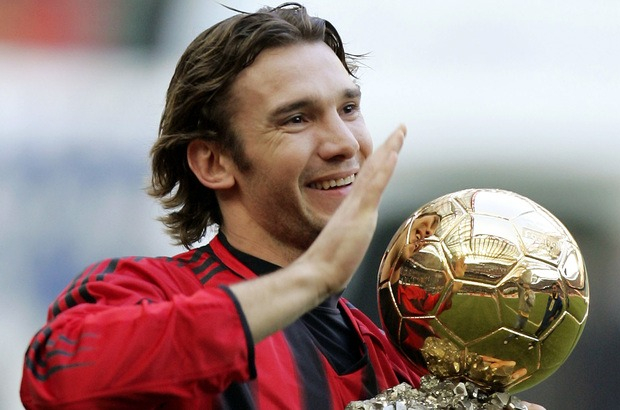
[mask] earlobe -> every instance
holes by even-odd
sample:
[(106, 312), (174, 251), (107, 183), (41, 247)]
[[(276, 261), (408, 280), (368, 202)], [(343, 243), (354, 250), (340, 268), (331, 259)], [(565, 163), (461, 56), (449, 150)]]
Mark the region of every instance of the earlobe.
[(207, 187), (215, 190), (231, 188), (234, 184), (234, 179), (233, 175), (230, 171), (230, 162), (227, 156), (221, 152), (217, 144), (199, 139), (195, 139), (190, 142), (187, 149), (187, 160), (191, 170), (202, 184)]

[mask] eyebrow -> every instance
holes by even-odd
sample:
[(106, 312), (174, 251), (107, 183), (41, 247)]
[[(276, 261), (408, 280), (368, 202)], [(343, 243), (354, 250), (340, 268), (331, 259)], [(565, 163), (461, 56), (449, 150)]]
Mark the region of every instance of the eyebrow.
[[(288, 103), (286, 103), (274, 109), (269, 116), (270, 120), (274, 120), (288, 113), (296, 111), (306, 107), (314, 105), (318, 102), (318, 98), (307, 98), (298, 100)], [(341, 95), (344, 99), (355, 99), (361, 97), (361, 90), (359, 86), (344, 89)]]

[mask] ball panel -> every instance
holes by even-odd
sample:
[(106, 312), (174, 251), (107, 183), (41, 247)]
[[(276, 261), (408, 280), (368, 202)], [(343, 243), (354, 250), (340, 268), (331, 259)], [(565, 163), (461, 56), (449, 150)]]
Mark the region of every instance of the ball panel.
[(523, 253), (530, 256), (545, 260), (553, 264), (557, 264), (562, 248), (562, 244), (566, 242), (566, 237), (562, 229), (550, 219), (546, 213), (533, 213), (523, 214), (512, 221), (523, 242)]
[(493, 190), (474, 190), (470, 197), (470, 207), (472, 213), (489, 215), (494, 216), (499, 216), (508, 219), (514, 219), (521, 215), (533, 212), (534, 208), (530, 201), (522, 197), (507, 191)]
[(588, 315), (589, 305), (589, 298), (585, 294), (570, 288), (567, 288), (568, 291), (567, 296), (567, 304), (566, 308), (569, 314), (581, 325), (585, 324)]
[(585, 270), (585, 266), (583, 262), (581, 254), (577, 247), (572, 243), (565, 243), (562, 254), (562, 258), (559, 269), (560, 273), (564, 278), (569, 286), (574, 289), (582, 290), (586, 290), (586, 284), (587, 276)]
[(496, 289), (486, 288), (473, 285), (464, 284), (458, 293), (451, 296), (450, 303), (445, 305), (448, 307), (437, 315), (437, 320), (441, 323), (443, 328), (448, 329), (453, 336), (451, 337), (452, 341), (464, 347), (471, 342), (482, 338), (500, 328), (500, 315)]

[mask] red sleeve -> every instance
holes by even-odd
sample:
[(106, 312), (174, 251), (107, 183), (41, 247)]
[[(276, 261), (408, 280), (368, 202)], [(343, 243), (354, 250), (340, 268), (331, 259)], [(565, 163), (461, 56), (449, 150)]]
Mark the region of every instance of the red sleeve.
[(26, 354), (21, 389), (22, 400), (27, 408), (95, 408), (98, 400), (122, 399), (124, 403), (139, 402), (145, 405), (151, 400), (156, 403), (166, 397), (188, 394), (184, 387), (198, 381), (207, 391), (220, 392), (232, 382), (254, 378), (253, 347), (245, 319), (236, 301), (226, 287), (201, 289), (189, 295), (182, 294), (168, 297), (156, 286), (134, 275), (123, 275), (120, 269), (109, 275), (84, 277), (79, 284), (63, 294), (51, 309), (49, 322), (33, 339)]
[(427, 292), (419, 286), (411, 285), (398, 285), (398, 299), (401, 304), (401, 308), (405, 310), (409, 314), (418, 315), (425, 314), (432, 311), (435, 307), (441, 296), (439, 293), (431, 294)]

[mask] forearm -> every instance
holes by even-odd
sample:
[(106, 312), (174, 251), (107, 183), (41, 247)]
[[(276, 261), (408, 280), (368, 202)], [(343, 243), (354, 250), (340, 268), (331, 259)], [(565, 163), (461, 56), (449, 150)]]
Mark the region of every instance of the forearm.
[(248, 323), (254, 342), (256, 343), (273, 333), (282, 329), (308, 311), (317, 306), (328, 296), (327, 292), (320, 289), (315, 275), (310, 272), (310, 266), (294, 263), (288, 267), (256, 279), (235, 284), (230, 288), (238, 300)]

